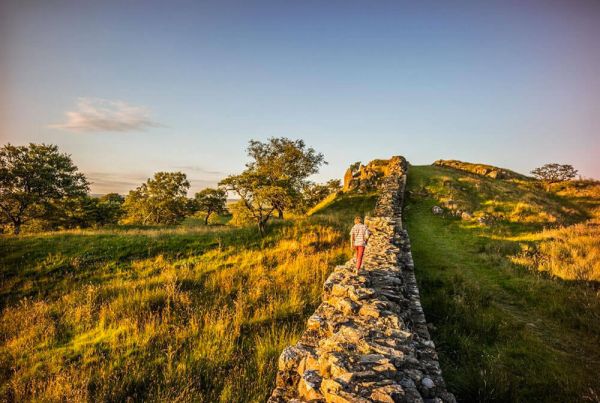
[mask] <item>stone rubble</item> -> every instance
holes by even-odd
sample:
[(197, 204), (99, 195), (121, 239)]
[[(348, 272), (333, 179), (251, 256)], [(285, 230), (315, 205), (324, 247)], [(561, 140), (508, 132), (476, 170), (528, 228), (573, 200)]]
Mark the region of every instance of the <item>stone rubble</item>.
[(269, 403), (292, 402), (425, 402), (430, 403), (455, 402), (454, 396), (446, 390), (434, 345), (430, 338), (414, 274), (414, 267), (407, 232), (402, 228), (401, 213), (408, 165), (404, 157), (393, 157), (389, 162), (387, 173), (379, 185), (380, 194), (373, 217), (367, 217), (365, 221), (372, 233), (360, 273), (356, 273), (354, 259), (336, 268), (324, 284), (323, 302), (308, 320), (305, 332), (297, 343), (284, 349), (279, 359), (276, 387), (269, 399)]

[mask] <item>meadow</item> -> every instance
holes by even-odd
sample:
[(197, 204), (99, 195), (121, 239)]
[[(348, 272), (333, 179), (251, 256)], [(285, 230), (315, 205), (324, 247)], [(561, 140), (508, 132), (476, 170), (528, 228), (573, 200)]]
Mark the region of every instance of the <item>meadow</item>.
[[(600, 300), (597, 259), (600, 249), (597, 223), (597, 183), (556, 185), (549, 193), (534, 181), (521, 178), (498, 180), (449, 168), (430, 166), (410, 166), (408, 178), (408, 196), (404, 217), (411, 240), (422, 301), (448, 387), (460, 401), (513, 402), (543, 401), (548, 402), (600, 401)], [(433, 215), (432, 208), (437, 205), (444, 208), (444, 214)]]
[(203, 226), (191, 220), (178, 227), (118, 227), (95, 230), (77, 230), (15, 236), (5, 235), (0, 238), (0, 310), (0, 401), (155, 401), (256, 402), (265, 400), (274, 385), (278, 354), (300, 337), (306, 320), (320, 300), (322, 284), (334, 266), (350, 258), (347, 235), (355, 214), (369, 212), (374, 206), (376, 194), (340, 196), (329, 200), (309, 216), (271, 222), (266, 236), (260, 237), (255, 227), (237, 228), (225, 225)]

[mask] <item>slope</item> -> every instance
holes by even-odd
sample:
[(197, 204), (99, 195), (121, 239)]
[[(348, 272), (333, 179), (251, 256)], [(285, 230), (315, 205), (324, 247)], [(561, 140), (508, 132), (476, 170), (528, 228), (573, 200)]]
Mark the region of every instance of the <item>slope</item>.
[[(431, 322), (432, 336), (437, 346), (448, 387), (460, 401), (597, 401), (600, 393), (597, 375), (600, 371), (600, 301), (594, 282), (566, 281), (518, 263), (518, 257), (528, 245), (537, 243), (533, 236), (547, 227), (573, 224), (590, 219), (593, 212), (575, 199), (543, 191), (533, 181), (522, 179), (499, 180), (446, 167), (430, 166), (412, 166), (408, 176), (408, 201), (405, 207), (405, 222), (411, 238), (418, 282), (427, 319)], [(442, 207), (440, 215), (431, 213), (434, 206)]]

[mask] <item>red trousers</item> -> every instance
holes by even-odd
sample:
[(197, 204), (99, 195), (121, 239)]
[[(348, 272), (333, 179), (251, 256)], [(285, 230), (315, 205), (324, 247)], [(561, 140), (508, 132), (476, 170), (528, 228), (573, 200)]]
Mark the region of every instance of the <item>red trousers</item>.
[(356, 254), (356, 265), (357, 271), (361, 268), (363, 256), (365, 248), (365, 246), (355, 246)]

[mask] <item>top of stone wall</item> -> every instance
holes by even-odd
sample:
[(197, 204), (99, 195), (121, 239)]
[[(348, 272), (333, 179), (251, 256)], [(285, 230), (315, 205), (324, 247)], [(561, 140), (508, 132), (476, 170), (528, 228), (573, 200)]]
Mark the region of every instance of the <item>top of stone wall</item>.
[(306, 330), (297, 343), (284, 349), (278, 362), (277, 386), (269, 399), (269, 403), (294, 402), (419, 402), (438, 403), (455, 401), (453, 395), (447, 392), (433, 343), (430, 338), (421, 306), (407, 233), (401, 227), (401, 211), (406, 175), (407, 163), (401, 156), (388, 160), (388, 172), (379, 185), (380, 196), (373, 217), (366, 217), (365, 222), (372, 234), (366, 249), (363, 268), (357, 274), (353, 260), (336, 267), (324, 284), (323, 301), (308, 321)]

